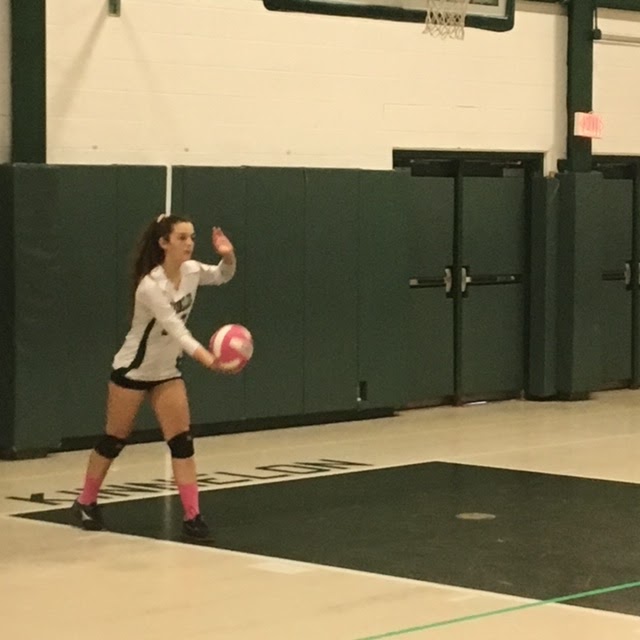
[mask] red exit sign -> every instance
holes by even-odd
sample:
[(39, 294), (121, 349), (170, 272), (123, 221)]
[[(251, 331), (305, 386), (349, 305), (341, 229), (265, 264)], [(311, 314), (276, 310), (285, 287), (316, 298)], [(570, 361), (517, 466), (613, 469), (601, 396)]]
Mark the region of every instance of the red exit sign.
[(587, 138), (602, 138), (603, 130), (603, 120), (600, 115), (593, 113), (589, 113), (575, 112), (574, 131), (574, 135)]

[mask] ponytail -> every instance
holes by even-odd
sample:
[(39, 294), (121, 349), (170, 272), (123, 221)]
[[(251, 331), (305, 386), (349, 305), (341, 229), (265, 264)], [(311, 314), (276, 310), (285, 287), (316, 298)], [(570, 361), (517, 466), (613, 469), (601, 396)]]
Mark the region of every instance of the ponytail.
[(168, 214), (162, 214), (158, 218), (153, 220), (143, 232), (138, 242), (133, 261), (133, 272), (132, 276), (133, 294), (135, 297), (135, 291), (141, 280), (153, 270), (157, 266), (163, 263), (166, 254), (158, 242), (162, 238), (168, 240), (174, 226), (180, 222), (191, 222), (184, 218)]

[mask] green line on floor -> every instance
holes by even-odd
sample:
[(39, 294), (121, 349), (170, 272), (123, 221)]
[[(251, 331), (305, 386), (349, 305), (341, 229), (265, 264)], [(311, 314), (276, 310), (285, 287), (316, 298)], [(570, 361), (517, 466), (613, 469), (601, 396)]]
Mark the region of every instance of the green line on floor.
[(493, 616), (516, 612), (545, 605), (563, 603), (589, 597), (602, 595), (618, 591), (628, 590), (634, 588), (640, 587), (640, 581), (637, 581), (570, 595), (555, 598), (542, 601), (538, 601), (491, 611), (446, 620), (384, 633), (377, 635), (360, 638), (357, 640), (381, 640), (400, 636), (436, 628), (473, 621)]

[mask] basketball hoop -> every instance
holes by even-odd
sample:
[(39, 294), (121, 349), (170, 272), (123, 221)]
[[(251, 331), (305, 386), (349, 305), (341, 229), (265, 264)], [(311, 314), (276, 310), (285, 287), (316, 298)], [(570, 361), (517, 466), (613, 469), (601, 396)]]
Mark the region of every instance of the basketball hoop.
[(424, 33), (443, 38), (464, 39), (465, 20), (470, 0), (426, 0), (426, 16)]

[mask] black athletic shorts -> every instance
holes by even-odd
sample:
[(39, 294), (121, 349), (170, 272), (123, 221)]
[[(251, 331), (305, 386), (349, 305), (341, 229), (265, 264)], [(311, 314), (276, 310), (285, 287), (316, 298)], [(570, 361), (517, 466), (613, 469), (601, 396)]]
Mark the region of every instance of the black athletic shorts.
[(117, 369), (111, 371), (110, 379), (114, 384), (127, 389), (146, 391), (168, 381), (182, 378), (181, 375), (165, 379), (151, 381), (133, 380), (126, 377), (124, 369)]

